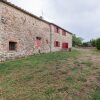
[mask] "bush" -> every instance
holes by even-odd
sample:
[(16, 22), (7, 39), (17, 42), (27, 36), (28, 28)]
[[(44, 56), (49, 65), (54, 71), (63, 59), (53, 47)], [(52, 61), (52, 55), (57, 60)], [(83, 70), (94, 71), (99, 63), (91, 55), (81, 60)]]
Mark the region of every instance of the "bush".
[(96, 41), (96, 47), (99, 51), (100, 49), (100, 39), (99, 37)]
[(90, 42), (93, 47), (97, 46), (96, 45), (96, 40), (94, 39), (93, 38)]

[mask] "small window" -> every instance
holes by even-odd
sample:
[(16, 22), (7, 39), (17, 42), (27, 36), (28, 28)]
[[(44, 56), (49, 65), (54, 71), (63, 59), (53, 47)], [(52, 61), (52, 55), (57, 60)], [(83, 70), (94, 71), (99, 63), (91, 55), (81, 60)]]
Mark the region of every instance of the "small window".
[(60, 47), (60, 42), (56, 41), (54, 43), (55, 48), (56, 47)]
[(60, 46), (59, 45), (59, 42), (57, 40), (56, 42), (56, 47)]
[(37, 40), (41, 40), (41, 37), (36, 37)]
[(56, 33), (60, 33), (60, 31), (59, 27), (55, 26), (55, 31)]
[(47, 45), (48, 44), (48, 40), (46, 40)]
[(56, 30), (57, 28), (57, 33), (59, 33), (59, 28), (57, 26)]
[(66, 36), (66, 31), (62, 30), (62, 35)]
[(16, 47), (17, 43), (15, 42), (9, 42), (9, 50), (11, 50), (15, 51), (16, 49)]

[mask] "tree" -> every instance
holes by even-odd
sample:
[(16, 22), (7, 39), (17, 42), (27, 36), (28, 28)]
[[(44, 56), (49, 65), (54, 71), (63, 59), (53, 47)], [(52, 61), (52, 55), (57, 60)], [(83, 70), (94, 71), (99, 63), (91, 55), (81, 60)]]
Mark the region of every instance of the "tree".
[(73, 36), (72, 42), (74, 47), (77, 46), (81, 46), (82, 44), (83, 39), (80, 37), (76, 37), (75, 33)]
[(76, 37), (75, 33), (72, 37), (72, 44), (75, 48), (76, 42)]
[(88, 47), (88, 42), (84, 42), (83, 45), (83, 47)]
[(99, 51), (100, 49), (100, 39), (99, 37), (96, 41), (96, 47)]
[(94, 48), (96, 45), (96, 41), (97, 40), (93, 39), (91, 40), (90, 41), (91, 44)]

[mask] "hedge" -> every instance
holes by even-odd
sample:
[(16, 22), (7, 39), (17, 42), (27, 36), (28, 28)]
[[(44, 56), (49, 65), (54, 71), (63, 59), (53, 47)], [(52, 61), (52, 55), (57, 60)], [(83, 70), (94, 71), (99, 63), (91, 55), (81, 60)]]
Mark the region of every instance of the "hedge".
[(99, 51), (100, 49), (100, 39), (99, 37), (96, 41), (96, 47)]

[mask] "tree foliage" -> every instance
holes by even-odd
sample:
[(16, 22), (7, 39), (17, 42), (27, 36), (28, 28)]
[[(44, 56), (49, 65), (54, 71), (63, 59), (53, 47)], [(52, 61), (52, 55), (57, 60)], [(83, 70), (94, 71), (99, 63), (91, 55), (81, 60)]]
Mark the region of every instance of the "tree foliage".
[(99, 51), (100, 49), (100, 39), (99, 37), (96, 41), (96, 47)]
[(96, 41), (97, 40), (93, 39), (91, 40), (90, 41), (91, 44), (94, 48), (96, 45)]
[(89, 47), (89, 42), (83, 42), (82, 46), (85, 47)]
[(80, 37), (76, 37), (75, 33), (73, 36), (72, 43), (74, 44), (71, 44), (75, 47), (76, 46), (81, 46), (82, 44), (83, 39)]

